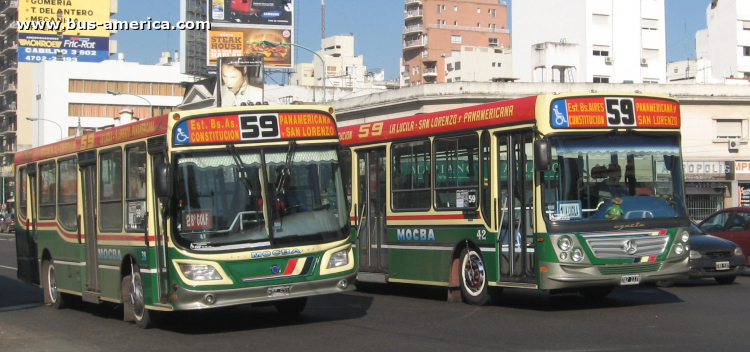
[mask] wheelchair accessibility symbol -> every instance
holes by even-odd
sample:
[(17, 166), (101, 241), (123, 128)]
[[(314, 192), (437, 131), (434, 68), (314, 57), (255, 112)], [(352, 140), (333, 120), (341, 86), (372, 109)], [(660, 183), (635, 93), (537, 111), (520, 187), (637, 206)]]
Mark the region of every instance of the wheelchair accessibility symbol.
[(565, 100), (560, 100), (553, 103), (552, 108), (552, 127), (569, 127), (567, 109)]
[(176, 129), (175, 140), (176, 143), (189, 143), (190, 141), (190, 137), (184, 132), (183, 131), (184, 125), (183, 127), (179, 127)]

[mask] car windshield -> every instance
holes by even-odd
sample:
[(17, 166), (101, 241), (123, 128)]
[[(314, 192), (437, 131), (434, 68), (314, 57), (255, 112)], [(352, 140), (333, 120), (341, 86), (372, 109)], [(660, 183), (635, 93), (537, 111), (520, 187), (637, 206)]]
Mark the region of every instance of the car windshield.
[(691, 223), (690, 228), (690, 232), (689, 230), (690, 237), (697, 236), (703, 236), (707, 235), (704, 231), (700, 229), (700, 227), (694, 223)]
[(348, 211), (336, 150), (334, 146), (318, 147), (293, 146), (278, 149), (226, 150), (206, 152), (184, 153), (176, 156), (175, 180), (177, 189), (173, 207), (175, 211), (174, 237), (177, 244), (197, 251), (218, 251), (249, 248), (258, 248), (318, 243), (340, 239), (348, 235)]
[(680, 155), (679, 140), (677, 136), (664, 136), (652, 137), (637, 135), (618, 135), (610, 134), (588, 137), (551, 137), (553, 169), (543, 173), (543, 187), (546, 218), (552, 221), (564, 222), (686, 217), (682, 184), (682, 167)]

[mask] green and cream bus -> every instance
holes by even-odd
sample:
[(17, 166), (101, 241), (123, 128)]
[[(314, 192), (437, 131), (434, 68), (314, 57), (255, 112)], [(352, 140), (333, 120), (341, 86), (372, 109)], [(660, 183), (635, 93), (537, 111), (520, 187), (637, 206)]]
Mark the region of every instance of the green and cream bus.
[(398, 118), (348, 121), (339, 121), (339, 136), (351, 165), (351, 224), (358, 229), (359, 281), (408, 283), (448, 287), (448, 300), (464, 300), (475, 305), (491, 301), (490, 289), (513, 288), (579, 292), (588, 297), (604, 297), (619, 285), (632, 285), (684, 277), (688, 271), (688, 229), (690, 222), (686, 213), (681, 156), (680, 111), (678, 101), (665, 96), (613, 93), (541, 95)]
[(75, 300), (97, 303), (105, 301), (123, 304), (125, 319), (149, 328), (161, 312), (202, 309), (256, 303), (273, 303), (281, 313), (296, 313), (304, 309), (308, 296), (353, 291), (356, 269), (348, 207), (338, 158), (340, 147), (332, 108), (321, 106), (253, 106), (182, 111), (130, 123), (16, 153), (15, 162), (18, 222), (16, 228), (19, 279), (42, 286), (46, 302), (58, 308)]

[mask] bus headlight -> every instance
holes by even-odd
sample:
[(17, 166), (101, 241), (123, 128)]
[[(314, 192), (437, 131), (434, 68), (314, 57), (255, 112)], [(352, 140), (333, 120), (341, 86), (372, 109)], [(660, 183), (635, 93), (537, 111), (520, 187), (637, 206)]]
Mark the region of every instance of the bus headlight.
[(702, 257), (700, 253), (698, 251), (690, 250), (689, 253), (690, 259), (698, 259)]
[(348, 253), (348, 249), (344, 249), (331, 254), (327, 267), (328, 269), (333, 268), (334, 268), (346, 265), (349, 263), (348, 256), (347, 251)]
[(558, 246), (562, 251), (566, 251), (569, 250), (572, 244), (571, 238), (568, 236), (563, 236), (558, 239)]
[(197, 281), (218, 280), (222, 280), (221, 276), (218, 272), (213, 266), (204, 264), (179, 264), (183, 274), (187, 279)]
[(579, 262), (584, 259), (583, 251), (579, 248), (574, 248), (571, 253), (571, 260), (572, 258), (575, 262)]
[(680, 235), (681, 241), (687, 243), (689, 240), (689, 232), (685, 230), (682, 230), (680, 233)]
[(678, 243), (674, 245), (674, 250), (677, 255), (681, 255), (685, 250), (684, 246), (682, 243)]

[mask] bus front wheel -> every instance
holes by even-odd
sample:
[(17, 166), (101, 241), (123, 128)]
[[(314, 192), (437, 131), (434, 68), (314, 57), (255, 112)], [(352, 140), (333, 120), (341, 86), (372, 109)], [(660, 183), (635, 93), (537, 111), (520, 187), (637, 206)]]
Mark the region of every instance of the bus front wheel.
[(461, 266), (459, 267), (460, 275), (460, 286), (463, 298), (468, 303), (474, 305), (486, 305), (491, 301), (487, 284), (487, 275), (484, 263), (481, 255), (472, 249), (467, 248), (462, 250), (461, 255)]
[(134, 320), (138, 328), (147, 329), (154, 327), (155, 322), (152, 316), (153, 312), (149, 311), (146, 307), (144, 297), (144, 293), (142, 280), (139, 269), (137, 265), (133, 265), (133, 272), (122, 279), (121, 285), (123, 301), (124, 320)]

